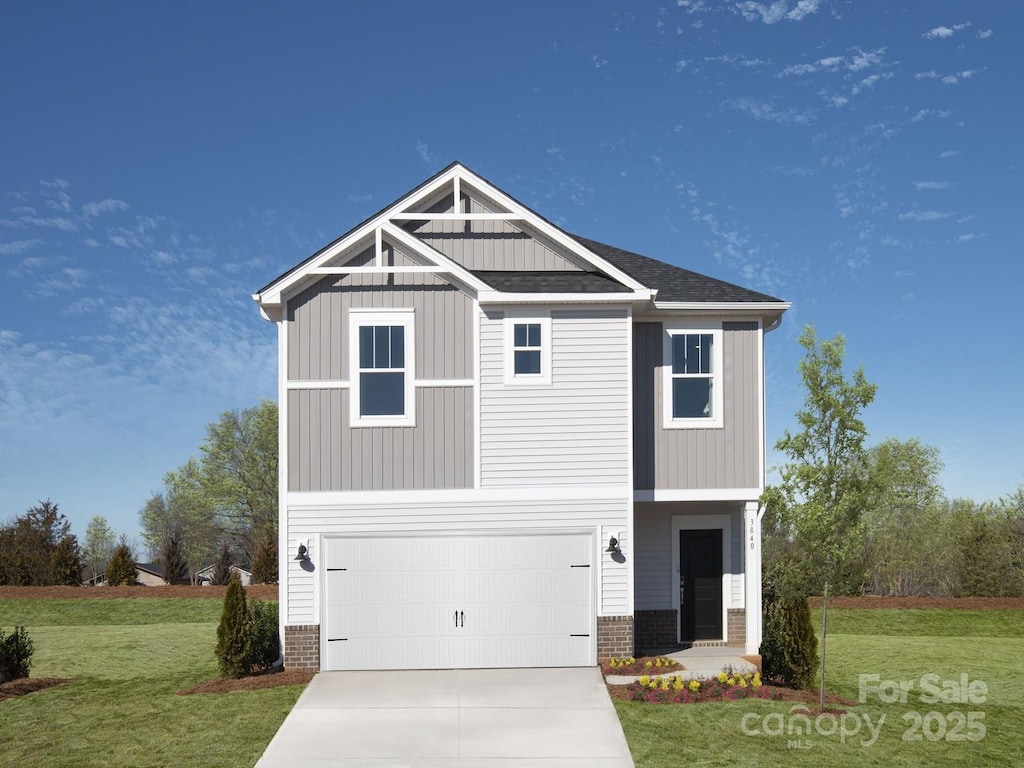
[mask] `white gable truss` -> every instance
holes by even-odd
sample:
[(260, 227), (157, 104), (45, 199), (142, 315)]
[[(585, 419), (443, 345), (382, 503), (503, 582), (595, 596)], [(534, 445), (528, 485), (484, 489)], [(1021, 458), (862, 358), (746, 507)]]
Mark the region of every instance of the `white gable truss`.
[[(465, 291), (482, 304), (498, 304), (580, 302), (650, 302), (656, 292), (639, 283), (614, 265), (593, 253), (564, 232), (460, 164), (455, 163), (390, 206), (253, 295), (267, 319), (280, 319), (285, 300), (311, 283), (329, 275), (419, 273), (434, 273)], [(497, 291), (464, 267), (401, 227), (406, 221), (507, 221), (528, 233), (534, 233), (559, 247), (567, 257), (600, 272), (627, 287), (630, 292), (602, 293), (513, 293)], [(502, 210), (484, 213), (462, 212), (462, 192), (489, 200)], [(385, 264), (384, 254), (386, 245), (394, 246), (416, 262), (415, 267)], [(374, 252), (373, 266), (344, 266), (347, 261), (372, 245)], [(453, 200), (452, 213), (437, 213), (424, 210), (447, 198)]]

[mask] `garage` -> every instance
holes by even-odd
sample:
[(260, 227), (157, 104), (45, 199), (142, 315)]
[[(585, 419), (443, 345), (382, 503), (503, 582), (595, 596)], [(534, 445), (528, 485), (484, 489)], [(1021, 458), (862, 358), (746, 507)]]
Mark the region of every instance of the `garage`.
[(596, 663), (593, 558), (593, 537), (589, 534), (542, 534), (350, 537), (324, 539), (325, 573), (321, 659), (324, 670), (414, 669), (589, 666)]

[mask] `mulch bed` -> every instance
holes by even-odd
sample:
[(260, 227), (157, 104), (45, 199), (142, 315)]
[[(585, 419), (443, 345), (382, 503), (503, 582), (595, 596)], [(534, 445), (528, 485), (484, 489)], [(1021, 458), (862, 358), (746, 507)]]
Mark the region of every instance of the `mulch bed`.
[[(39, 587), (0, 587), (0, 599), (35, 599), (126, 598), (144, 599), (161, 598), (206, 598), (223, 600), (226, 592), (227, 586), (179, 586), (164, 585), (151, 587), (142, 586), (96, 587), (57, 586)], [(265, 600), (277, 600), (279, 595), (279, 586), (262, 584), (245, 587), (247, 597)]]
[(206, 693), (225, 693), (237, 691), (250, 691), (287, 685), (308, 684), (314, 675), (313, 672), (298, 670), (287, 670), (270, 672), (235, 679), (225, 678), (206, 681), (186, 690), (178, 691), (176, 695), (186, 695)]
[[(765, 685), (764, 687), (768, 693), (768, 700), (805, 703), (811, 705), (816, 705), (820, 703), (820, 691), (807, 689), (803, 690), (771, 685)], [(631, 685), (607, 685), (611, 698), (626, 701), (633, 701), (633, 696)], [(833, 712), (832, 707), (840, 706), (845, 707), (856, 706), (856, 702), (848, 700), (826, 691), (825, 696), (826, 712)], [(703, 699), (695, 703), (705, 703), (723, 701), (723, 699)], [(820, 710), (816, 707), (809, 708), (811, 714), (820, 714)], [(748, 699), (736, 699), (743, 702)]]
[[(656, 656), (636, 658), (635, 662), (631, 665), (611, 667), (608, 660), (601, 661), (601, 667), (604, 675), (658, 675), (675, 673), (684, 670), (683, 666), (674, 660)], [(660, 658), (663, 662), (661, 666), (655, 666), (654, 662)], [(653, 664), (649, 667), (645, 665), (649, 660)]]
[[(839, 608), (909, 609), (918, 608), (985, 610), (1024, 610), (1024, 598), (963, 597), (959, 598), (927, 597), (892, 597), (861, 596), (857, 597), (837, 597), (829, 599), (829, 606)], [(821, 596), (808, 599), (811, 607), (821, 608)]]
[(21, 678), (0, 684), (0, 701), (26, 695), (38, 691), (58, 686), (70, 682), (70, 680), (53, 678)]

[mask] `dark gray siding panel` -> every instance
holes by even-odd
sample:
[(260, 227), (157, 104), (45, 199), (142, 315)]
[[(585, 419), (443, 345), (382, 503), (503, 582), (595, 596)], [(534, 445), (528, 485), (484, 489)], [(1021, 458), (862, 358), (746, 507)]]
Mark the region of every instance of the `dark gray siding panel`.
[(474, 436), (472, 387), (425, 387), (416, 389), (416, 427), (349, 428), (349, 391), (340, 389), (293, 390), (288, 393), (289, 425), (288, 443), (289, 491), (331, 491), (464, 488), (473, 487)]
[(634, 330), (634, 468), (636, 489), (693, 489), (758, 487), (761, 483), (759, 457), (760, 448), (758, 351), (760, 343), (760, 332), (756, 323), (723, 323), (723, 393), (724, 427), (720, 429), (662, 429), (662, 323), (636, 323)]

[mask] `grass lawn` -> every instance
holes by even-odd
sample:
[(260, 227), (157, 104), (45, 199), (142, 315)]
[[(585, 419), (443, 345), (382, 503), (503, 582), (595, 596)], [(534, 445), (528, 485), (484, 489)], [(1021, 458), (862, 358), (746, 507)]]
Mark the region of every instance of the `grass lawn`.
[[(889, 766), (1020, 765), (1024, 738), (1024, 613), (1012, 610), (876, 609), (830, 609), (826, 688), (855, 702), (859, 696), (859, 675), (878, 675), (878, 681), (913, 681), (905, 702), (883, 703), (876, 690), (871, 692), (866, 703), (848, 708), (845, 726), (850, 735), (819, 733), (812, 720), (810, 732), (802, 736), (776, 730), (790, 727), (792, 703), (751, 701), (689, 705), (657, 705), (615, 701), (637, 768), (689, 766), (758, 766), (778, 764), (789, 766)], [(922, 703), (921, 676), (937, 674), (940, 688), (947, 679), (959, 683), (961, 673), (988, 686), (985, 703)], [(982, 738), (957, 740), (977, 732), (979, 722), (986, 729)], [(872, 743), (868, 724), (879, 736)], [(815, 618), (820, 637), (820, 612)]]
[(303, 689), (295, 685), (256, 691), (178, 696), (174, 693), (218, 675), (213, 652), (222, 603), (219, 599), (152, 599), (0, 599), (0, 628), (25, 625), (36, 646), (30, 676), (70, 678), (72, 683), (0, 702), (0, 765), (9, 768), (67, 765), (79, 766), (170, 766), (187, 765), (252, 767)]

